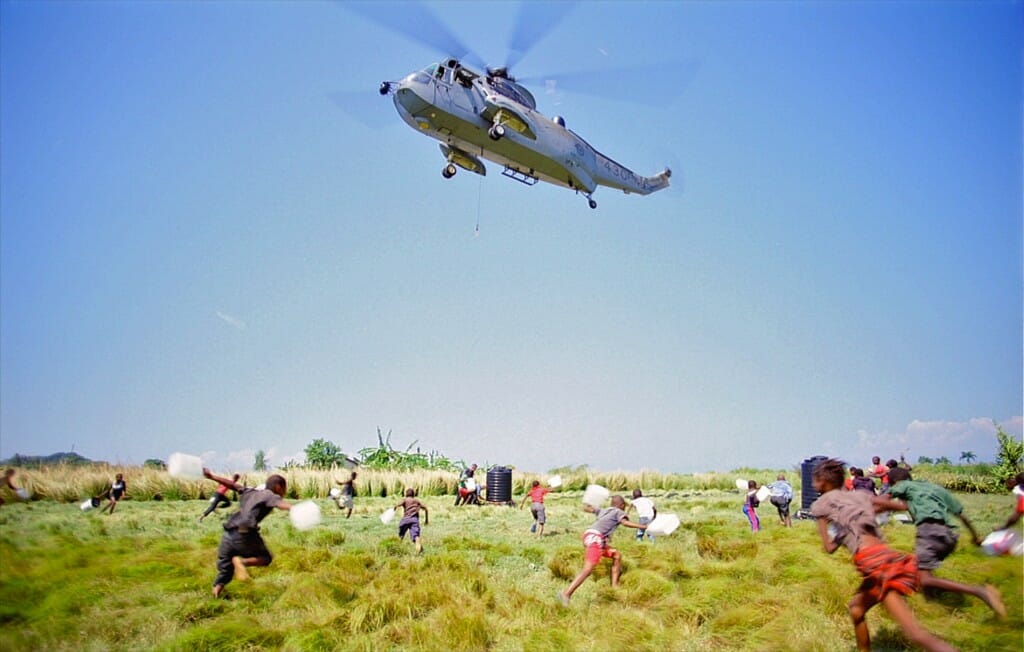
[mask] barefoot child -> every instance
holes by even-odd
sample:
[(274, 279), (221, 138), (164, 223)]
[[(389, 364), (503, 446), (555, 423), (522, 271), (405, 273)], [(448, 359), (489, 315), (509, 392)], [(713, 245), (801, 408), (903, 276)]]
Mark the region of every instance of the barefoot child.
[(616, 495), (611, 497), (611, 507), (598, 510), (590, 505), (584, 505), (584, 511), (597, 514), (597, 521), (583, 533), (583, 544), (586, 550), (583, 568), (567, 589), (558, 594), (563, 606), (567, 606), (572, 595), (594, 570), (602, 558), (612, 558), (611, 582), (613, 587), (618, 587), (621, 570), (621, 553), (608, 545), (613, 531), (620, 525), (637, 529), (642, 528), (640, 524), (629, 521), (624, 510), (626, 506), (622, 496)]
[(881, 603), (911, 641), (929, 651), (949, 652), (956, 649), (923, 628), (914, 616), (904, 599), (919, 589), (917, 561), (913, 555), (906, 555), (893, 550), (882, 542), (875, 518), (874, 498), (865, 492), (842, 490), (845, 472), (841, 460), (829, 459), (818, 464), (812, 472), (813, 486), (822, 495), (812, 504), (811, 513), (817, 518), (818, 530), (825, 552), (831, 554), (842, 545), (850, 549), (855, 566), (863, 578), (862, 582), (848, 605), (848, 611), (853, 621), (858, 649), (863, 652), (870, 651), (870, 633), (866, 621), (866, 613), (875, 605)]
[(956, 548), (958, 536), (952, 526), (952, 517), (956, 516), (967, 527), (975, 544), (980, 546), (981, 540), (973, 525), (964, 513), (961, 503), (946, 489), (929, 482), (912, 480), (910, 472), (903, 468), (891, 468), (888, 473), (890, 490), (888, 494), (877, 497), (875, 503), (885, 509), (909, 512), (916, 526), (915, 549), (922, 588), (962, 593), (975, 596), (981, 600), (1000, 617), (1005, 617), (1006, 611), (998, 589), (991, 585), (969, 585), (936, 577), (932, 573)]
[(229, 479), (213, 475), (208, 468), (203, 470), (205, 477), (228, 487), (239, 494), (239, 510), (229, 516), (223, 527), (225, 531), (218, 548), (217, 574), (212, 591), (214, 597), (220, 597), (226, 585), (236, 576), (241, 581), (250, 580), (247, 567), (269, 566), (273, 558), (260, 535), (260, 522), (274, 509), (291, 510), (291, 504), (282, 499), (286, 492), (286, 481), (282, 476), (275, 474), (268, 477), (265, 484), (266, 489), (244, 487)]
[(531, 532), (536, 532), (539, 537), (543, 535), (544, 526), (546, 521), (546, 514), (544, 504), (544, 498), (546, 494), (550, 492), (550, 489), (540, 486), (539, 480), (534, 480), (530, 490), (523, 500), (520, 505), (520, 510), (524, 507), (528, 499), (531, 504), (531, 512), (533, 516), (534, 522), (531, 528)]
[(429, 525), (429, 511), (425, 505), (415, 497), (415, 491), (410, 487), (405, 493), (405, 498), (395, 506), (394, 510), (403, 509), (403, 517), (399, 523), (398, 533), (400, 540), (404, 540), (405, 533), (409, 531), (410, 539), (415, 545), (418, 554), (422, 553), (423, 549), (420, 529), (419, 516), (421, 510), (424, 514), (424, 525)]

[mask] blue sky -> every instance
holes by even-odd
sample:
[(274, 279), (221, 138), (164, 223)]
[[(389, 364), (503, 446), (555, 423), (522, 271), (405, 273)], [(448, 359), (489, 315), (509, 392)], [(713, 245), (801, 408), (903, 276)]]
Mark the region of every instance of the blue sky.
[[(464, 172), (444, 181), (438, 144), (406, 127), (375, 88), (445, 56), (332, 3), (4, 2), (0, 4), (0, 457), (73, 450), (91, 458), (131, 464), (185, 450), (220, 468), (248, 469), (257, 448), (281, 464), (321, 436), (349, 451), (374, 444), (380, 426), (401, 449), (413, 442), (455, 458), (541, 471), (564, 464), (685, 472), (790, 466), (821, 453), (866, 463), (872, 455), (995, 458), (994, 422), (1022, 435), (1022, 5), (1018, 3), (597, 3), (576, 5), (512, 71), (530, 76), (678, 62), (698, 62), (696, 75), (633, 76), (641, 88), (613, 80), (597, 96), (534, 88), (541, 112), (560, 115), (596, 148), (643, 175), (674, 165), (673, 188), (646, 198), (599, 190), (597, 211), (565, 188), (517, 185), (492, 165), (485, 179)], [(461, 39), (488, 62), (503, 63), (519, 4), (430, 3)], [(383, 126), (369, 127), (330, 98), (362, 90)]]

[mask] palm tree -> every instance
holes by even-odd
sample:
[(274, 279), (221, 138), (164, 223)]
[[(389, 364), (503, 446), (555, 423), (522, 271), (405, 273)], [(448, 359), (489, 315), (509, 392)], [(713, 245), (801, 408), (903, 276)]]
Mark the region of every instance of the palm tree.
[(970, 464), (974, 462), (977, 458), (976, 454), (971, 451), (962, 451), (960, 455), (960, 461)]

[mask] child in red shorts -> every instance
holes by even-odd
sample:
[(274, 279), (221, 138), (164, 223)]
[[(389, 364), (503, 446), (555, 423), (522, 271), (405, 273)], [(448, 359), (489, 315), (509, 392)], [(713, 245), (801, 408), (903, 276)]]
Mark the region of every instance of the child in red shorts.
[(919, 582), (916, 556), (903, 554), (888, 548), (881, 539), (875, 516), (876, 510), (872, 495), (858, 491), (842, 491), (845, 473), (843, 463), (835, 459), (829, 459), (820, 463), (812, 472), (813, 486), (821, 495), (812, 506), (811, 512), (817, 519), (819, 534), (825, 551), (830, 554), (844, 544), (853, 555), (855, 566), (864, 579), (847, 607), (853, 621), (858, 650), (870, 651), (870, 636), (865, 614), (875, 605), (881, 603), (911, 641), (925, 650), (947, 652), (956, 649), (924, 629), (916, 619), (904, 598), (918, 590)]
[(612, 558), (611, 582), (613, 587), (618, 587), (621, 570), (621, 553), (608, 545), (612, 532), (620, 525), (637, 529), (645, 526), (629, 521), (625, 511), (626, 504), (622, 496), (616, 495), (611, 497), (611, 507), (599, 510), (589, 505), (584, 505), (584, 511), (597, 514), (597, 521), (583, 533), (583, 543), (586, 549), (583, 568), (566, 590), (558, 594), (563, 605), (567, 606), (572, 595), (593, 571), (602, 558)]

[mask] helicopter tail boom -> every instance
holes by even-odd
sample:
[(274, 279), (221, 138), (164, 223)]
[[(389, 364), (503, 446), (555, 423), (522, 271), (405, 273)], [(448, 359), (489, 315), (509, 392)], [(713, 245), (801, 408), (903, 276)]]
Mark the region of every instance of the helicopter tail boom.
[(596, 153), (597, 163), (597, 169), (594, 179), (597, 184), (607, 187), (619, 189), (628, 194), (633, 193), (643, 195), (647, 195), (670, 186), (671, 169), (667, 168), (654, 176), (646, 177), (637, 174), (600, 153)]

